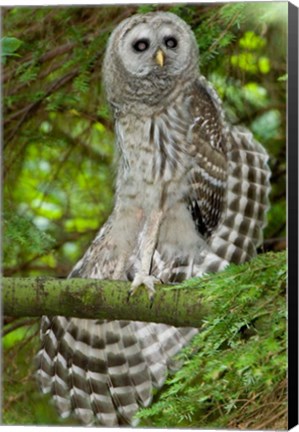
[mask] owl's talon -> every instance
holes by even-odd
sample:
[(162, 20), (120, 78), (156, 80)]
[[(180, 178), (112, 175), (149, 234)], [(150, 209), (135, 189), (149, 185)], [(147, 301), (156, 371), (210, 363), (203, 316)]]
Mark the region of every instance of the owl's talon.
[(130, 297), (135, 294), (139, 287), (144, 286), (147, 290), (150, 303), (150, 307), (152, 307), (154, 299), (155, 291), (154, 284), (158, 284), (161, 283), (161, 280), (152, 275), (146, 275), (137, 273), (135, 276), (130, 289), (128, 293), (128, 302), (130, 298)]
[(132, 294), (132, 290), (131, 289), (128, 291), (127, 298), (127, 303), (129, 303), (130, 298)]
[(154, 295), (152, 295), (152, 297), (151, 295), (149, 299), (150, 301), (150, 308), (151, 310), (154, 302)]

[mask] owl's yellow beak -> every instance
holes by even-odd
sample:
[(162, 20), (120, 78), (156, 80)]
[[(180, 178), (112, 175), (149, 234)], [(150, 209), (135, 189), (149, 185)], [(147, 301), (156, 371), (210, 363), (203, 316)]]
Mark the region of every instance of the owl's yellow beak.
[(163, 67), (165, 58), (163, 51), (160, 49), (159, 49), (156, 54), (155, 59), (156, 63), (162, 67)]

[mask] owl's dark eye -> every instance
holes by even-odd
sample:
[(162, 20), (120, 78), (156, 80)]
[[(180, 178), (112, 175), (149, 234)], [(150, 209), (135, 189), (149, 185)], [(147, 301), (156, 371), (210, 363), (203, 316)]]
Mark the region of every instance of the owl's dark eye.
[(140, 39), (133, 43), (133, 47), (135, 51), (140, 52), (146, 51), (149, 47), (150, 43), (148, 39)]
[(164, 42), (167, 48), (173, 49), (174, 48), (178, 45), (178, 42), (176, 38), (172, 37), (166, 37), (164, 40)]

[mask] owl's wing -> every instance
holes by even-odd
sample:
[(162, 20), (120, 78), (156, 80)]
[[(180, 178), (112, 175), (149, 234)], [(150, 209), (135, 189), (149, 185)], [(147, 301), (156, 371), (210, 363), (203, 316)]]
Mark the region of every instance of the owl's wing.
[(192, 143), (194, 147), (195, 166), (190, 173), (190, 194), (188, 198), (188, 207), (192, 215), (198, 231), (203, 237), (208, 238), (219, 223), (225, 207), (225, 196), (228, 178), (226, 149), (227, 143), (227, 134), (224, 125), (224, 121), (221, 109), (221, 104), (217, 97), (216, 93), (202, 77), (194, 84), (191, 112), (193, 119), (191, 130)]
[(262, 243), (262, 230), (266, 223), (266, 214), (269, 207), (270, 177), (270, 172), (267, 153), (247, 129), (239, 127), (227, 127), (220, 101), (215, 91), (205, 79), (201, 77), (194, 86), (192, 113), (194, 121), (191, 127), (192, 144), (195, 148), (195, 167), (190, 173), (190, 193), (187, 204), (198, 231), (205, 238), (213, 253), (227, 262), (241, 263), (254, 256), (256, 252), (256, 247)]

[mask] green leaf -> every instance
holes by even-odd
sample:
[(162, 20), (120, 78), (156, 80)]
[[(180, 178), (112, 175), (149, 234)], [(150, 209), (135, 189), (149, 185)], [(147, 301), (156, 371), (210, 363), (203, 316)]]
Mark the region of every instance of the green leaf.
[(22, 41), (16, 38), (12, 37), (4, 37), (1, 39), (1, 43), (2, 51), (1, 53), (2, 57), (14, 55), (17, 55), (15, 54), (14, 54), (20, 47), (23, 43)]
[(241, 48), (249, 50), (258, 50), (262, 48), (266, 45), (266, 43), (265, 39), (259, 36), (252, 31), (247, 31), (241, 39), (240, 38), (239, 44)]
[(279, 81), (287, 81), (288, 79), (288, 74), (285, 74), (281, 76), (276, 80)]
[(264, 57), (260, 57), (258, 61), (259, 69), (261, 73), (265, 74), (269, 73), (270, 69), (271, 69), (270, 65), (270, 61), (268, 57), (262, 56)]

